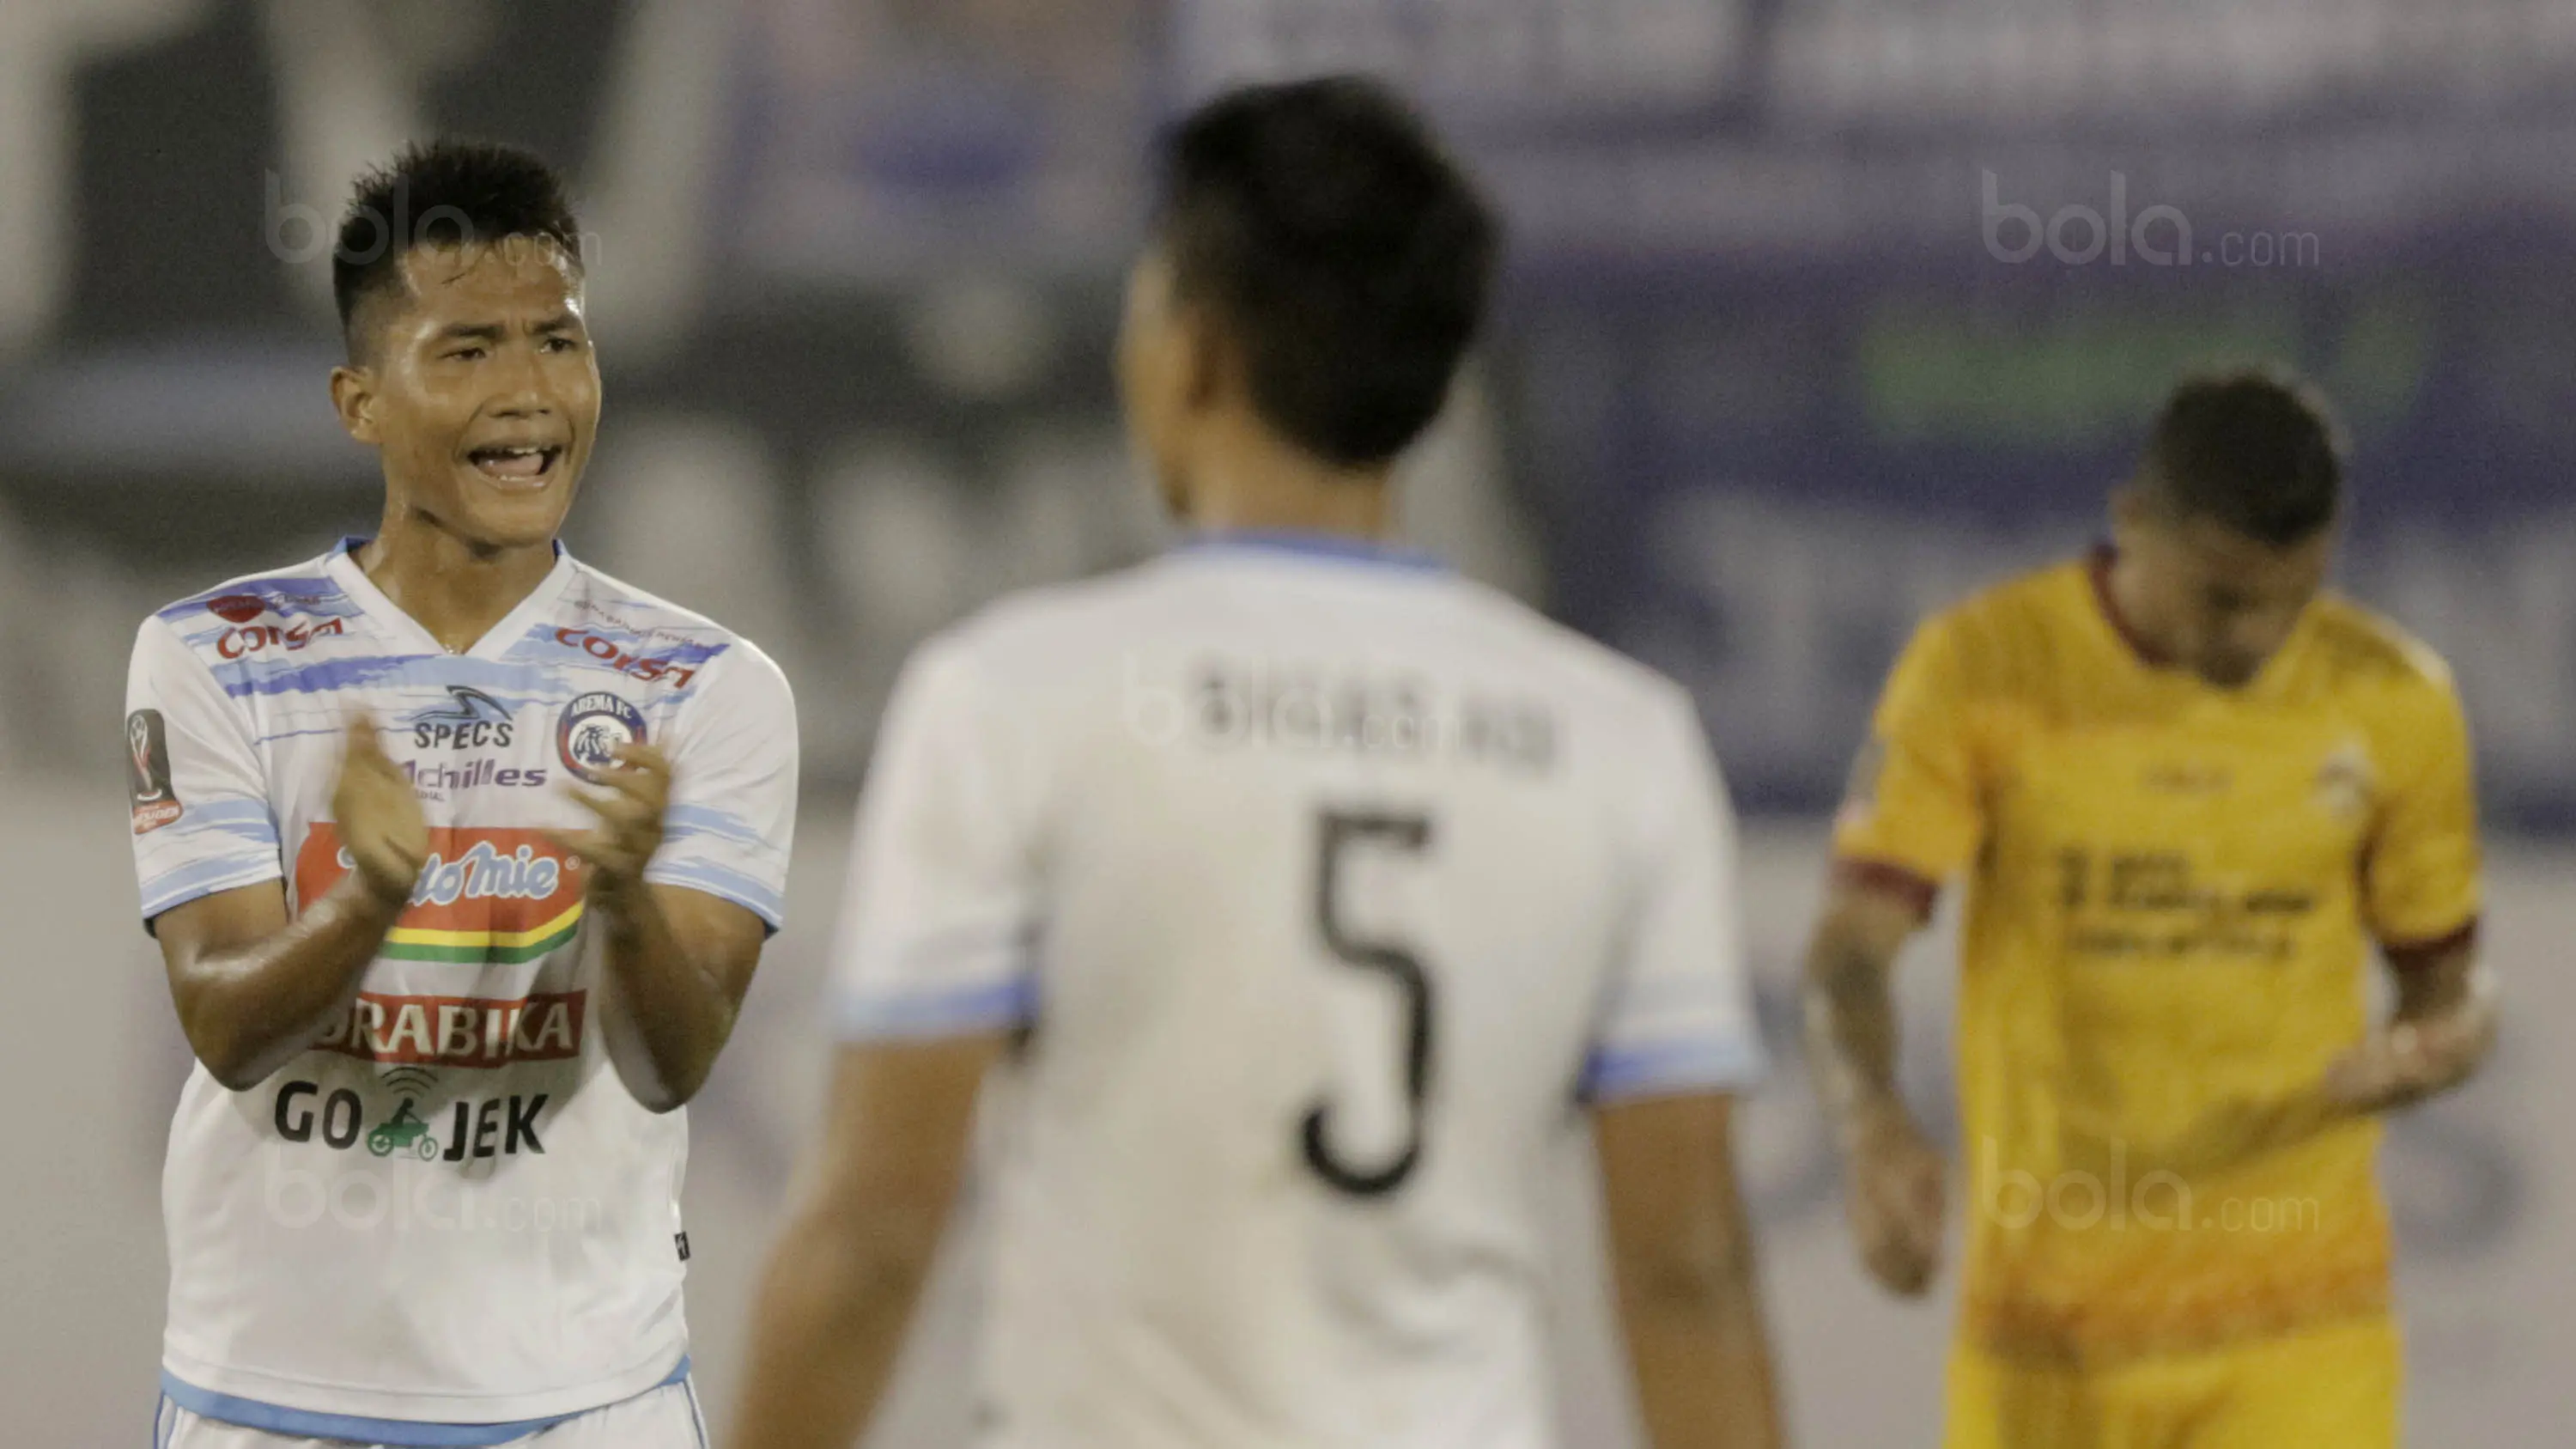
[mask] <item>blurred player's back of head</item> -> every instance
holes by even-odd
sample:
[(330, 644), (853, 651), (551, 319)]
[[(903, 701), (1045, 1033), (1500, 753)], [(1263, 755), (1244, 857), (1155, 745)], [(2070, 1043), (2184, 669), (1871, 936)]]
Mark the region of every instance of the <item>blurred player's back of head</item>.
[(1161, 203), (1151, 244), (1135, 271), (1120, 364), (1132, 424), (1175, 513), (1194, 518), (1196, 496), (1213, 476), (1259, 467), (1247, 454), (1281, 451), (1321, 475), (1371, 483), (1438, 416), (1460, 362), (1482, 322), (1501, 235), (1493, 211), (1415, 113), (1378, 82), (1340, 77), (1233, 90), (1199, 107), (1174, 130), (1164, 149)]

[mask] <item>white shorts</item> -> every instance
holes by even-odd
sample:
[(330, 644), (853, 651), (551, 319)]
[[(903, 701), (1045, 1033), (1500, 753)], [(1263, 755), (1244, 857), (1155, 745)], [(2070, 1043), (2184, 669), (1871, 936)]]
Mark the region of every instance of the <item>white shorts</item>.
[[(512, 1449), (708, 1449), (709, 1439), (691, 1382), (684, 1379), (508, 1442)], [(204, 1418), (164, 1398), (160, 1401), (153, 1440), (154, 1449), (349, 1449), (354, 1441), (292, 1437)]]

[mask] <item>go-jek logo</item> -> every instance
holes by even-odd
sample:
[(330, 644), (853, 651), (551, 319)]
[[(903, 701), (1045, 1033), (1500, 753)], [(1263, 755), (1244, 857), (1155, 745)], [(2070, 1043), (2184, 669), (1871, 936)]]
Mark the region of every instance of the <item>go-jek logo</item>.
[[(430, 832), (432, 850), (417, 879), (410, 902), (378, 952), (382, 958), (464, 963), (521, 963), (539, 958), (572, 941), (582, 914), (582, 871), (536, 830), (435, 826)], [(314, 823), (297, 855), (295, 881), (298, 903), (316, 901), (354, 867), (331, 821)]]

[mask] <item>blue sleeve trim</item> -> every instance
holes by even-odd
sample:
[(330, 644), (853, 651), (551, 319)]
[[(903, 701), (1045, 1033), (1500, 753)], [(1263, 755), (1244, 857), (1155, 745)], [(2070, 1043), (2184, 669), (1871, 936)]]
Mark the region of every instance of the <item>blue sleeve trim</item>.
[[(519, 1440), (610, 1406), (604, 1405), (543, 1418), (508, 1422), (446, 1423), (386, 1419), (296, 1409), (209, 1391), (183, 1382), (165, 1369), (161, 1376), (161, 1392), (167, 1401), (206, 1419), (290, 1437), (345, 1441), (403, 1449), (487, 1449)], [(691, 1365), (685, 1354), (671, 1373), (647, 1392), (687, 1382)]]
[(656, 859), (645, 868), (644, 877), (650, 883), (674, 885), (697, 890), (737, 903), (757, 915), (775, 932), (785, 924), (783, 891), (747, 874), (707, 860), (685, 857), (674, 860)]
[(201, 861), (167, 874), (145, 880), (141, 888), (141, 915), (147, 921), (179, 906), (214, 893), (283, 878), (283, 869), (273, 848), (257, 859), (234, 857)]
[(1698, 1091), (1738, 1090), (1758, 1084), (1767, 1068), (1759, 1043), (1747, 1034), (1720, 1038), (1701, 1038), (1635, 1047), (1597, 1049), (1588, 1061), (1580, 1084), (1583, 1095), (1592, 1101), (1611, 1101)]
[(665, 812), (665, 839), (699, 836), (711, 837), (753, 852), (776, 856), (778, 848), (746, 821), (730, 813), (702, 806), (672, 805)]
[(903, 1040), (970, 1035), (1029, 1026), (1037, 1020), (1040, 986), (1033, 971), (1009, 979), (942, 991), (895, 996), (843, 995), (835, 1011), (837, 1033), (844, 1041)]
[(277, 850), (279, 839), (273, 814), (267, 802), (244, 799), (222, 799), (188, 807), (183, 815), (167, 827), (176, 839), (207, 831), (219, 832), (272, 851)]

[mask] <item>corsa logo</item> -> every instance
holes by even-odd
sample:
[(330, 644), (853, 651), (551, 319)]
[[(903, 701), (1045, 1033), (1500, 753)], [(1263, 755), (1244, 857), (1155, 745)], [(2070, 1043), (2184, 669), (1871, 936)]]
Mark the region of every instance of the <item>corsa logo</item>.
[(376, 1063), (448, 1067), (496, 1068), (518, 1062), (564, 1060), (578, 1055), (585, 1013), (586, 992), (536, 993), (521, 999), (500, 1000), (462, 997), (359, 994), (345, 1018), (315, 1044), (317, 1048)]
[(675, 667), (676, 661), (669, 657), (646, 658), (597, 633), (578, 628), (556, 628), (553, 637), (563, 646), (580, 650), (604, 666), (644, 682), (666, 681), (676, 687), (685, 687), (698, 670), (699, 664)]
[[(468, 964), (518, 964), (544, 956), (571, 941), (583, 913), (582, 872), (536, 830), (435, 826), (429, 831), (431, 850), (407, 906), (380, 948), (380, 958)], [(317, 900), (353, 868), (331, 821), (313, 824), (295, 860), (296, 899), (301, 903)]]
[(345, 620), (335, 617), (316, 623), (301, 623), (284, 628), (274, 625), (248, 625), (227, 629), (216, 641), (217, 653), (226, 660), (240, 659), (247, 654), (273, 649), (292, 651), (302, 649), (315, 639), (343, 635), (345, 631)]

